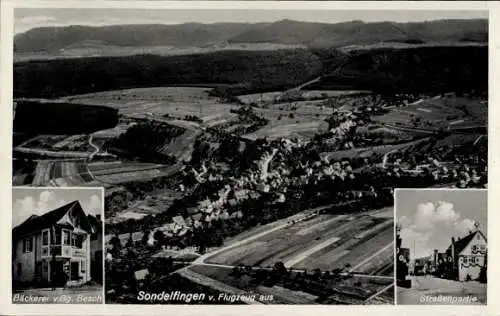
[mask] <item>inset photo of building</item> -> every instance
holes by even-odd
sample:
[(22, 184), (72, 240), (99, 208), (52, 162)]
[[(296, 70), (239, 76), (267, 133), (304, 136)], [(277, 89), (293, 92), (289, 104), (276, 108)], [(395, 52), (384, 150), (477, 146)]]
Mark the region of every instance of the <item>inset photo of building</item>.
[(396, 247), (396, 276), (397, 280), (396, 303), (402, 305), (430, 304), (447, 305), (474, 305), (487, 303), (487, 189), (396, 189), (395, 194), (395, 206), (397, 226)]
[(20, 187), (13, 188), (12, 237), (12, 303), (23, 304), (43, 303), (48, 304), (103, 304), (103, 217), (104, 209), (102, 188), (36, 188)]

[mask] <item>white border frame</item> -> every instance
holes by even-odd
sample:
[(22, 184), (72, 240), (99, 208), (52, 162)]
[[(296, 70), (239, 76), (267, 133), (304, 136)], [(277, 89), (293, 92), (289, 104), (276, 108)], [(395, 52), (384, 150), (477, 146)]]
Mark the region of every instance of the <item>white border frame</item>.
[[(0, 88), (1, 95), (0, 136), (0, 146), (3, 150), (0, 155), (0, 199), (7, 210), (12, 204), (11, 188), (12, 178), (11, 162), (12, 134), (12, 109), (6, 105), (12, 104), (13, 39), (13, 11), (14, 7), (33, 8), (108, 8), (153, 9), (232, 9), (307, 10), (483, 10), (489, 11), (489, 82), (490, 86), (489, 101), (489, 148), (496, 148), (500, 146), (497, 139), (493, 137), (497, 130), (491, 123), (495, 121), (496, 110), (494, 104), (496, 99), (494, 74), (497, 64), (494, 54), (499, 48), (496, 30), (500, 31), (498, 19), (500, 3), (496, 1), (339, 1), (181, 1), (162, 1), (104, 0), (100, 1), (28, 0), (4, 0), (0, 2), (2, 51), (0, 67), (2, 78)], [(407, 314), (412, 315), (434, 313), (438, 312), (442, 315), (497, 315), (500, 310), (500, 300), (489, 299), (488, 307), (441, 307), (421, 305), (416, 309), (410, 306), (346, 306), (313, 306), (307, 305), (275, 306), (191, 306), (172, 305), (164, 306), (121, 305), (88, 305), (83, 309), (76, 305), (67, 307), (59, 305), (11, 305), (11, 282), (3, 282), (0, 288), (1, 297), (0, 310), (1, 314), (74, 315), (111, 315), (115, 314), (128, 315), (138, 315), (146, 313), (153, 315), (191, 315), (192, 313), (206, 315), (263, 315), (271, 314), (291, 316), (296, 315), (305, 315), (312, 312), (318, 315), (331, 315), (332, 311), (342, 314), (359, 314), (365, 312), (382, 316)], [(500, 158), (500, 150), (489, 150), (489, 182), (488, 189), (494, 192), (499, 185), (494, 181), (498, 172), (497, 162)], [(494, 224), (499, 222), (500, 217), (489, 212), (489, 241), (491, 246), (500, 243), (500, 234), (494, 233)], [(12, 245), (9, 229), (0, 229), (3, 248), (7, 249)], [(488, 269), (490, 279), (500, 279), (500, 265), (491, 265)], [(10, 263), (1, 265), (0, 278), (10, 281)], [(488, 297), (500, 297), (499, 288), (491, 281), (488, 285)], [(498, 247), (491, 247), (488, 254), (493, 262), (500, 262)], [(11, 224), (11, 212), (0, 212), (0, 222)], [(489, 194), (488, 210), (500, 208), (500, 201), (496, 202)]]

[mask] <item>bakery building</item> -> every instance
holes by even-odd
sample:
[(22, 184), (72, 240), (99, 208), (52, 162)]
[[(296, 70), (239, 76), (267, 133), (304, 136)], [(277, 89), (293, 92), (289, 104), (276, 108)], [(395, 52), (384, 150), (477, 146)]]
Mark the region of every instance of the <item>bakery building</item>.
[[(12, 230), (12, 262), (13, 282), (44, 284), (48, 283), (61, 285), (74, 285), (86, 283), (92, 279), (91, 267), (97, 267), (95, 261), (99, 259), (98, 239), (102, 232), (102, 228), (97, 227), (101, 221), (91, 215), (87, 215), (78, 201), (74, 201), (56, 209), (39, 216), (33, 215)], [(102, 259), (102, 241), (100, 250)]]

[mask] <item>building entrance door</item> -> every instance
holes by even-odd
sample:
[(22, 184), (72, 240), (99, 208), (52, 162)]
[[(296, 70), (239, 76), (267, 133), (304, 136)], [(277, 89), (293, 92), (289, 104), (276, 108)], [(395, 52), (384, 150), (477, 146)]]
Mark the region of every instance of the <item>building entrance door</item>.
[(63, 276), (64, 274), (63, 266), (63, 262), (59, 261), (51, 260), (50, 263), (50, 282), (56, 286), (64, 286), (65, 284), (65, 280)]
[(40, 282), (42, 278), (42, 263), (41, 261), (37, 261), (35, 265), (35, 280), (36, 282)]
[(70, 269), (71, 275), (71, 280), (73, 281), (77, 281), (79, 278), (79, 262), (77, 261), (73, 261), (72, 260)]

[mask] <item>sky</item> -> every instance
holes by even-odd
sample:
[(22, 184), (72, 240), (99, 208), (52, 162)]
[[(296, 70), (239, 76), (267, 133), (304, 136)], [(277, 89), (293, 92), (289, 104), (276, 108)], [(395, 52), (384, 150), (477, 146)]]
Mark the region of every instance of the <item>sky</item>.
[(14, 14), (15, 21), (14, 30), (16, 34), (37, 27), (79, 25), (97, 26), (119, 24), (180, 24), (189, 22), (206, 23), (231, 22), (251, 23), (264, 22), (273, 22), (285, 19), (313, 22), (336, 23), (357, 20), (362, 20), (366, 22), (385, 21), (400, 22), (421, 21), (443, 19), (465, 19), (488, 18), (488, 11), (482, 11), (407, 11), (381, 10), (373, 11), (351, 10), (347, 11), (333, 10), (254, 10), (231, 10), (215, 9), (211, 10), (203, 9), (167, 9), (157, 10), (145, 9), (141, 10), (135, 9), (69, 9), (53, 8), (49, 9), (31, 8), (16, 8)]
[(87, 189), (77, 188), (73, 189), (67, 188), (58, 189), (54, 188), (46, 189), (48, 188), (14, 188), (12, 192), (13, 213), (12, 214), (12, 223), (14, 227), (20, 224), (30, 216), (34, 214), (38, 215), (42, 215), (57, 208), (73, 201), (78, 200), (82, 206), (83, 210), (88, 214), (97, 215), (103, 213), (103, 198), (102, 190), (91, 188)]
[(479, 223), (479, 229), (487, 236), (487, 190), (466, 190), (462, 189), (452, 190), (413, 190), (397, 190), (395, 198), (396, 214), (396, 220), (401, 229), (402, 247), (410, 248), (410, 255), (412, 259), (430, 255), (435, 248), (442, 253), (451, 243), (451, 237), (464, 237), (471, 230), (475, 229), (475, 223)]

